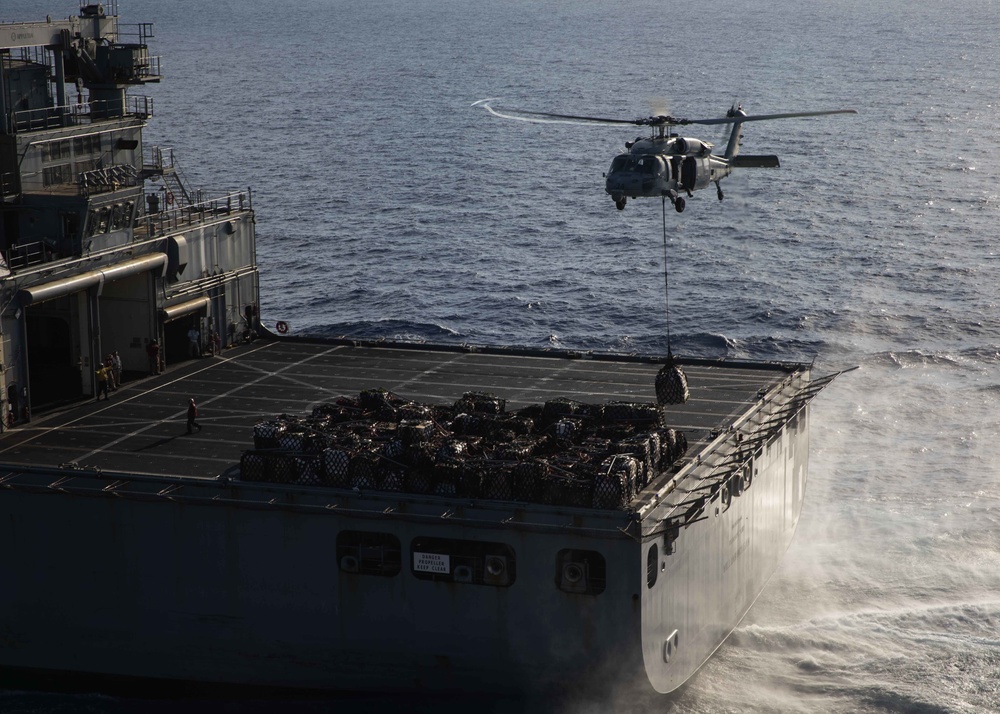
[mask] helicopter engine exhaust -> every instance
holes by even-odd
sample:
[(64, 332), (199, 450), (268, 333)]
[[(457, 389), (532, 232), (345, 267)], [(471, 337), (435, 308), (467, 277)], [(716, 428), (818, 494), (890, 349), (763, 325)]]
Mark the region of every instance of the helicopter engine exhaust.
[(678, 154), (686, 154), (705, 155), (709, 153), (713, 147), (713, 145), (696, 138), (678, 137), (674, 139), (674, 151)]

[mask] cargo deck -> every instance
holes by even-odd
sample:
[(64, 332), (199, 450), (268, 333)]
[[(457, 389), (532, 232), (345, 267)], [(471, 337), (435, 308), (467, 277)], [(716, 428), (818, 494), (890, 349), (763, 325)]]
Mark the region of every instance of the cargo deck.
[[(654, 380), (662, 360), (622, 355), (374, 343), (343, 341), (310, 342), (284, 338), (259, 341), (224, 351), (221, 355), (181, 363), (160, 375), (127, 382), (106, 401), (90, 401), (33, 418), (31, 423), (0, 435), (0, 465), (56, 468), (67, 465), (108, 473), (213, 479), (238, 462), (243, 451), (252, 447), (252, 426), (260, 420), (279, 414), (307, 415), (315, 405), (372, 388), (383, 388), (406, 398), (428, 403), (451, 403), (468, 391), (486, 391), (505, 398), (510, 409), (561, 397), (582, 401), (655, 401)], [(691, 456), (700, 453), (714, 430), (723, 429), (793, 369), (791, 364), (729, 362), (684, 362), (692, 397), (686, 405), (668, 407), (668, 426), (685, 432)], [(197, 401), (202, 432), (186, 434), (186, 408), (189, 397)]]

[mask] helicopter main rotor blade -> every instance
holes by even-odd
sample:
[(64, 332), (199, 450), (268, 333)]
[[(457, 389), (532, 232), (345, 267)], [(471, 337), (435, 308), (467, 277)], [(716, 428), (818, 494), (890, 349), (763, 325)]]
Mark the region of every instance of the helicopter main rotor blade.
[(693, 124), (708, 125), (728, 124), (787, 118), (809, 117), (838, 114), (858, 114), (855, 109), (843, 109), (819, 111), (783, 113), (763, 115), (739, 115), (706, 119), (680, 119), (667, 115), (663, 115), (634, 119), (624, 119), (562, 114), (513, 109), (502, 112), (495, 109), (489, 104), (496, 99), (489, 98), (474, 102), (472, 106), (481, 106), (490, 113), (501, 118), (538, 123), (589, 124), (650, 126), (681, 126)]
[(636, 119), (622, 119), (576, 115), (561, 114), (514, 109), (507, 110), (503, 112), (493, 108), (489, 103), (492, 99), (484, 99), (476, 102), (471, 106), (481, 106), (490, 113), (501, 118), (540, 123), (591, 124), (620, 125), (657, 125), (666, 124), (679, 125), (688, 123), (688, 121), (667, 116), (659, 116)]
[(757, 121), (787, 118), (807, 117), (840, 114), (857, 114), (857, 111), (853, 109), (840, 109), (833, 110), (806, 112), (780, 113), (776, 114), (740, 116), (708, 119), (691, 120), (687, 123), (707, 125), (741, 123), (751, 121)]

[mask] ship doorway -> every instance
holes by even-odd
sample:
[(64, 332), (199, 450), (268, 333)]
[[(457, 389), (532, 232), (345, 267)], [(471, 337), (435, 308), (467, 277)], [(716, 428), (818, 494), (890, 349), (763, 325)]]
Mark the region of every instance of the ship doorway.
[(32, 411), (78, 400), (83, 397), (83, 382), (79, 357), (79, 349), (74, 347), (70, 298), (68, 297), (26, 308), (27, 349), (30, 399)]
[[(188, 333), (192, 328), (198, 331), (200, 336), (205, 334), (204, 329), (205, 318), (198, 315), (186, 315), (164, 323), (163, 327), (164, 337), (164, 358), (167, 365), (172, 365), (200, 357), (200, 352), (192, 354)], [(200, 344), (205, 344), (202, 338)]]
[(155, 336), (154, 287), (150, 272), (142, 272), (105, 282), (98, 299), (100, 341), (95, 359), (103, 359), (117, 351), (122, 362), (124, 382), (146, 375), (149, 371), (146, 349), (149, 339)]

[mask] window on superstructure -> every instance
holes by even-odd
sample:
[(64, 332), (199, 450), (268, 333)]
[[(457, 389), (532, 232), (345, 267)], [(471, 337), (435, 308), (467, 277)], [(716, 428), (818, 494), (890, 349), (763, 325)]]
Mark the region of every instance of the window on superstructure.
[(74, 139), (74, 151), (78, 157), (91, 154), (99, 153), (101, 150), (101, 135), (97, 135), (78, 137)]
[(60, 165), (43, 168), (43, 186), (50, 186), (68, 183), (72, 181), (72, 173), (70, 164)]
[(70, 140), (63, 141), (54, 141), (42, 145), (42, 158), (46, 160), (58, 160), (70, 157)]
[(653, 543), (647, 552), (647, 574), (646, 572), (647, 587), (651, 588), (656, 584), (658, 573), (658, 547), (656, 543)]

